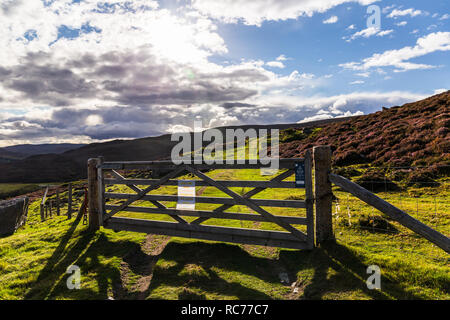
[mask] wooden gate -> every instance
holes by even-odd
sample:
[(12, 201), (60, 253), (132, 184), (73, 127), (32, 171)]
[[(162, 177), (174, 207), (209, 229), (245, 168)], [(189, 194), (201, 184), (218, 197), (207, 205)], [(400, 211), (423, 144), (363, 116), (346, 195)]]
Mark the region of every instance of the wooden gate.
[[(237, 161), (233, 164), (186, 164), (176, 165), (170, 161), (130, 162), (104, 162), (103, 158), (90, 159), (88, 163), (90, 196), (89, 200), (90, 218), (95, 229), (101, 226), (111, 229), (226, 242), (311, 250), (314, 246), (314, 224), (312, 180), (312, 161), (309, 151), (303, 159), (279, 159), (280, 172), (269, 181), (215, 180), (204, 172), (215, 169), (258, 169), (269, 167), (259, 162), (253, 163), (248, 160)], [(218, 204), (219, 206), (212, 210), (180, 210), (166, 207), (165, 203), (176, 202), (181, 199), (176, 195), (148, 194), (162, 186), (177, 186), (180, 180), (175, 179), (184, 173), (189, 173), (200, 179), (195, 181), (195, 187), (215, 187), (229, 197), (218, 197), (196, 196), (195, 203)], [(251, 197), (269, 188), (299, 188), (295, 181), (283, 181), (293, 175), (298, 166), (304, 169), (304, 183), (299, 186), (305, 189), (305, 198), (300, 200), (255, 199)], [(261, 222), (269, 222), (277, 225), (284, 231), (264, 230), (252, 228), (239, 228), (202, 224), (211, 218), (216, 219)], [(146, 170), (164, 172), (164, 176), (159, 179), (127, 179), (120, 174), (120, 170)], [(169, 215), (173, 222), (114, 216), (121, 212), (134, 212), (152, 215)], [(270, 213), (262, 207), (297, 208), (306, 213), (302, 216), (284, 216)], [(106, 192), (105, 187), (111, 185), (126, 185), (133, 193), (118, 193)], [(252, 213), (225, 212), (236, 205), (245, 206), (251, 209)], [(242, 195), (230, 189), (233, 187), (254, 188)], [(138, 201), (150, 202), (154, 207), (133, 205)], [(122, 200), (120, 204), (110, 204), (109, 199)], [(294, 225), (302, 225), (305, 230), (301, 231)], [(195, 217), (195, 219), (189, 218), (189, 223), (185, 217)]]

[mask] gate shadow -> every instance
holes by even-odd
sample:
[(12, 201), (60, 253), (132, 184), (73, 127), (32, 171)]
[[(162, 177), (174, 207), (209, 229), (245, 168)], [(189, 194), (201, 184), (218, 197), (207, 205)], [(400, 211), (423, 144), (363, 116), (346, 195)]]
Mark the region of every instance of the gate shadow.
[[(123, 294), (127, 290), (121, 286), (121, 280), (120, 269), (113, 265), (101, 263), (98, 257), (123, 259), (129, 251), (137, 251), (141, 250), (140, 245), (134, 242), (125, 240), (119, 241), (109, 241), (103, 232), (92, 232), (87, 229), (74, 233), (82, 218), (79, 216), (73, 223), (61, 239), (58, 245), (44, 267), (40, 272), (36, 280), (31, 285), (23, 299), (41, 300), (46, 299), (77, 299), (81, 300), (90, 299), (106, 299), (111, 295), (115, 297)], [(69, 276), (66, 272), (68, 266), (75, 265), (80, 266), (82, 288), (78, 290), (68, 290), (66, 283)], [(83, 278), (83, 274), (94, 274), (94, 283), (86, 283)], [(72, 237), (76, 237), (76, 241), (68, 242)], [(114, 285), (111, 291), (111, 284)]]
[[(367, 276), (366, 271), (367, 267), (354, 253), (344, 246), (334, 243), (330, 243), (311, 251), (280, 250), (279, 259), (273, 259), (253, 256), (239, 246), (230, 244), (197, 242), (187, 243), (171, 241), (159, 257), (163, 260), (154, 271), (153, 278), (148, 291), (149, 295), (161, 287), (184, 288), (182, 292), (178, 294), (178, 299), (205, 299), (205, 294), (215, 294), (243, 299), (274, 299), (266, 293), (268, 288), (260, 289), (255, 289), (256, 285), (251, 288), (233, 279), (232, 273), (239, 273), (241, 278), (249, 277), (261, 280), (270, 286), (281, 283), (278, 274), (280, 264), (289, 275), (300, 275), (296, 282), (301, 284), (303, 293), (300, 299), (322, 299), (327, 294), (341, 299), (346, 297), (344, 293), (357, 292), (363, 292), (365, 296), (374, 299), (418, 299), (413, 295), (406, 292), (399, 286), (382, 276), (382, 291), (368, 289), (366, 283)], [(303, 271), (313, 270), (313, 276), (302, 279)], [(224, 280), (223, 272), (229, 273)], [(188, 273), (189, 268), (192, 272)]]
[(369, 298), (381, 300), (394, 299), (404, 300), (411, 299), (420, 299), (415, 295), (406, 291), (399, 285), (391, 281), (385, 276), (381, 276), (381, 290), (371, 290), (367, 288), (366, 280), (370, 275), (366, 273), (368, 265), (363, 263), (361, 259), (346, 247), (337, 243), (331, 241), (321, 245), (321, 247), (309, 252), (305, 251), (280, 251), (280, 258), (283, 262), (295, 271), (300, 272), (307, 269), (312, 269), (313, 273), (312, 278), (304, 286), (302, 299), (323, 299), (326, 293), (329, 300), (331, 297), (341, 299), (349, 299), (351, 294), (359, 293), (356, 299), (360, 299), (362, 293)]
[[(382, 291), (368, 290), (365, 282), (367, 266), (350, 249), (333, 242), (311, 251), (280, 250), (278, 259), (256, 257), (237, 245), (223, 243), (170, 241), (159, 255), (153, 256), (144, 253), (140, 244), (127, 240), (110, 241), (102, 231), (94, 233), (86, 230), (75, 233), (80, 218), (70, 226), (39, 275), (26, 294), (24, 299), (106, 299), (111, 296), (115, 299), (127, 299), (146, 298), (158, 296), (158, 289), (166, 287), (175, 299), (206, 299), (206, 295), (225, 297), (234, 297), (245, 300), (260, 299), (274, 299), (269, 293), (280, 281), (278, 274), (280, 267), (292, 276), (290, 281), (300, 283), (302, 292), (301, 299), (320, 299), (332, 296), (340, 298), (347, 293), (358, 291), (373, 299), (418, 299), (413, 294), (405, 292), (399, 285), (382, 276)], [(142, 292), (135, 292), (129, 289), (121, 274), (120, 262), (126, 262), (133, 273), (143, 277), (151, 277), (150, 285)], [(81, 266), (82, 276), (82, 290), (68, 290), (66, 284), (67, 279), (66, 268), (71, 265)], [(104, 259), (115, 259), (116, 263), (102, 263), (99, 259), (99, 255)], [(173, 296), (173, 288), (181, 288), (178, 293)], [(83, 274), (90, 274), (89, 280), (84, 281)], [(76, 236), (76, 240), (69, 243), (69, 239)], [(142, 267), (151, 263), (152, 267)], [(130, 259), (130, 252), (134, 258)]]

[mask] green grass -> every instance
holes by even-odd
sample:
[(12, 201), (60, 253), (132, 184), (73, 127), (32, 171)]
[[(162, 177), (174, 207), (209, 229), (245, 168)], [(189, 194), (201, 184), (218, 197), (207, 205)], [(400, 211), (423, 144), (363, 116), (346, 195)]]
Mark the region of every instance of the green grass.
[[(116, 232), (105, 229), (92, 233), (80, 221), (68, 220), (64, 217), (54, 217), (41, 224), (37, 202), (31, 204), (27, 225), (12, 236), (0, 239), (0, 299), (106, 299), (111, 296), (117, 299), (450, 299), (450, 262), (448, 254), (393, 221), (388, 221), (396, 230), (387, 232), (370, 226), (370, 221), (381, 214), (335, 188), (334, 192), (339, 201), (339, 208), (333, 218), (336, 243), (328, 243), (312, 251), (303, 251), (155, 236), (129, 232)], [(419, 212), (415, 196), (403, 192), (400, 204), (400, 193), (382, 193), (378, 195), (446, 234), (450, 234), (450, 215), (449, 190), (443, 185), (437, 189), (418, 189), (421, 193)], [(221, 170), (207, 173), (218, 179), (267, 179), (254, 170)], [(255, 198), (290, 199), (304, 198), (304, 189), (270, 189), (258, 194)], [(380, 266), (382, 272), (381, 291), (366, 289), (366, 267), (373, 264)], [(281, 230), (278, 226), (268, 223), (229, 221), (210, 219), (205, 224)], [(66, 268), (72, 264), (79, 265), (82, 274), (80, 290), (68, 290)], [(273, 214), (305, 216), (303, 209), (265, 208)], [(204, 196), (226, 196), (212, 187), (196, 189)], [(176, 187), (166, 186), (152, 194), (177, 194)], [(125, 186), (107, 186), (115, 192), (132, 192)], [(148, 218), (148, 214), (124, 212), (121, 216)], [(280, 283), (279, 273), (287, 273), (290, 284)], [(252, 213), (248, 208), (237, 206), (228, 211)], [(168, 216), (153, 215), (152, 220), (175, 221)], [(212, 209), (218, 205), (197, 204), (197, 210)], [(250, 188), (232, 188), (235, 192), (244, 193)], [(152, 206), (149, 202), (141, 201), (133, 205)], [(434, 200), (435, 194), (440, 200), (436, 209)], [(170, 208), (176, 203), (163, 203)], [(368, 227), (363, 221), (369, 221)]]
[(32, 192), (36, 191), (42, 188), (38, 185), (34, 184), (16, 184), (0, 183), (0, 200), (18, 196)]

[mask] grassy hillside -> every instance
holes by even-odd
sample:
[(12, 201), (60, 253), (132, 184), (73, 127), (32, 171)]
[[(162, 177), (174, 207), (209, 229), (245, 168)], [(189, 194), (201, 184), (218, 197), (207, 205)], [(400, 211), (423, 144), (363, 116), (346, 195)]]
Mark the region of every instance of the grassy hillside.
[[(313, 251), (303, 251), (182, 239), (102, 229), (95, 233), (88, 232), (80, 220), (67, 221), (65, 217), (54, 217), (43, 223), (39, 221), (38, 202), (31, 203), (28, 224), (11, 237), (0, 238), (0, 299), (138, 299), (450, 299), (450, 262), (449, 255), (394, 222), (382, 219), (389, 224), (373, 224), (379, 220), (379, 214), (336, 188), (333, 193), (340, 201), (341, 210), (334, 217), (336, 242), (325, 245)], [(450, 191), (447, 184), (441, 183), (440, 187), (414, 189), (422, 192), (421, 208), (416, 217), (450, 235)], [(208, 172), (213, 177), (224, 179), (270, 179), (253, 170), (225, 171)], [(368, 290), (365, 283), (367, 278), (366, 267), (373, 264), (380, 266), (382, 273), (382, 291)], [(257, 198), (292, 199), (305, 197), (303, 189), (285, 190), (276, 189), (263, 191)], [(67, 290), (66, 285), (66, 268), (73, 263), (81, 268), (81, 290)], [(228, 226), (278, 229), (267, 223), (228, 221)], [(413, 196), (403, 196), (401, 206), (406, 211), (415, 212), (417, 199)], [(271, 209), (270, 213), (288, 215), (304, 215), (304, 210)], [(223, 196), (221, 192), (211, 187), (203, 188), (197, 187), (197, 194)], [(378, 194), (383, 198), (396, 204), (399, 196), (396, 192)], [(168, 186), (151, 193), (176, 194), (176, 188)], [(109, 186), (109, 190), (120, 192), (131, 192), (124, 186)], [(433, 199), (435, 194), (443, 200), (435, 213)], [(229, 211), (250, 213), (248, 209), (237, 205)], [(144, 218), (149, 215), (125, 212), (120, 215)], [(288, 283), (280, 282), (280, 273), (285, 273), (289, 279)], [(215, 205), (197, 204), (197, 209), (210, 209)], [(153, 216), (154, 219), (173, 221), (168, 216)], [(249, 188), (233, 188), (234, 192), (245, 193)], [(210, 219), (207, 224), (225, 224), (218, 220)], [(149, 202), (141, 201), (138, 205), (152, 206)], [(350, 204), (350, 216), (345, 208), (346, 203)], [(163, 203), (172, 208), (175, 203)]]
[(14, 197), (33, 192), (43, 188), (42, 187), (38, 185), (34, 184), (1, 184), (0, 182), (0, 200), (5, 200), (5, 199)]

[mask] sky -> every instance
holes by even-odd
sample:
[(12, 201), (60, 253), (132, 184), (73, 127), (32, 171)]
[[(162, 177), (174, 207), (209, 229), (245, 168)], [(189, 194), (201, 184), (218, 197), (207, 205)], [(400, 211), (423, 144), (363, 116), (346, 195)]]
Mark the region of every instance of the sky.
[(147, 0), (124, 1), (70, 0), (0, 0), (0, 106), (0, 146), (30, 143), (85, 143), (152, 136), (190, 130), (196, 120), (202, 120), (204, 128), (243, 124), (294, 123), (372, 113), (388, 107), (415, 101), (448, 90), (450, 86), (450, 1), (328, 0)]

